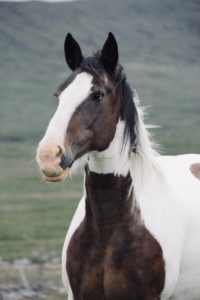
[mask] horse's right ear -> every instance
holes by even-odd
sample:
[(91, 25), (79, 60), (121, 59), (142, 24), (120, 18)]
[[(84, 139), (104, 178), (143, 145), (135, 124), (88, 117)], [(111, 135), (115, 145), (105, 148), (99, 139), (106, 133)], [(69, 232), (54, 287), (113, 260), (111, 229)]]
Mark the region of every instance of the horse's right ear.
[(107, 71), (112, 73), (115, 69), (117, 65), (118, 61), (118, 47), (117, 42), (113, 34), (110, 32), (108, 35), (107, 39), (102, 49), (100, 60)]
[(68, 65), (71, 70), (73, 71), (78, 68), (79, 68), (81, 63), (83, 59), (82, 53), (81, 49), (79, 45), (69, 32), (68, 33), (65, 40), (64, 46), (65, 58)]

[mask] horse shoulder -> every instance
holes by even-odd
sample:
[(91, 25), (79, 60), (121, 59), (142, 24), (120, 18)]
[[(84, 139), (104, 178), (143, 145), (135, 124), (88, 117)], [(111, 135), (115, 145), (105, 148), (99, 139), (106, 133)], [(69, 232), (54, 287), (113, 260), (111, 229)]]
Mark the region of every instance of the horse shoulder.
[(170, 187), (162, 182), (161, 183), (152, 181), (150, 185), (146, 189), (138, 198), (139, 205), (141, 212), (141, 216), (147, 230), (149, 231), (159, 244), (162, 250), (164, 260), (165, 264), (165, 283), (164, 288), (162, 292), (161, 299), (164, 300), (168, 299), (172, 295), (177, 283), (179, 274), (181, 254), (182, 245), (183, 237), (183, 230), (180, 221), (176, 216), (176, 212), (171, 204), (171, 200), (174, 196), (173, 192)]
[[(182, 286), (185, 276), (193, 273), (192, 266), (199, 265), (198, 260), (198, 256), (196, 252), (200, 245), (200, 239), (199, 235), (200, 221), (199, 217), (200, 213), (200, 181), (191, 173), (191, 165), (200, 163), (200, 155), (196, 155), (188, 154), (189, 155), (169, 156), (162, 156), (158, 157), (158, 163), (164, 176), (161, 179), (151, 183), (149, 188), (143, 198), (141, 208), (144, 221), (147, 228), (157, 240), (161, 246), (165, 263), (165, 269), (166, 273), (165, 284), (161, 299), (167, 299), (176, 292), (177, 286)], [(183, 275), (181, 266), (186, 264), (188, 268)]]

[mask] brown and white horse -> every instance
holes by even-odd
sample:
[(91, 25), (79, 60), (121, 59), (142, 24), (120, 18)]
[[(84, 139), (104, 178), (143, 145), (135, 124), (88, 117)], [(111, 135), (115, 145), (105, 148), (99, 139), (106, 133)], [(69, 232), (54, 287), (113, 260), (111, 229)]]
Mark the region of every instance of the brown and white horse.
[(103, 48), (92, 57), (83, 57), (80, 47), (71, 34), (67, 35), (65, 42), (65, 55), (67, 63), (73, 72), (69, 78), (59, 87), (56, 93), (59, 100), (58, 107), (37, 150), (37, 160), (44, 178), (49, 181), (61, 181), (80, 164), (85, 168), (85, 185), (84, 194), (74, 216), (65, 240), (62, 257), (63, 281), (68, 293), (68, 300), (164, 300), (168, 299), (185, 300), (200, 300), (200, 155), (160, 156), (154, 150), (144, 123), (136, 92), (131, 90), (122, 68), (118, 62), (118, 47), (114, 35), (110, 32)]

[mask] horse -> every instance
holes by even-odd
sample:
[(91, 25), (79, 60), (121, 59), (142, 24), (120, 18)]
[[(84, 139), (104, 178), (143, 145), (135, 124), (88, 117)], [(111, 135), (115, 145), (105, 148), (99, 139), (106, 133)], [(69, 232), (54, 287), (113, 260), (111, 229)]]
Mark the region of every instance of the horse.
[(118, 45), (114, 35), (110, 32), (102, 48), (90, 57), (84, 57), (77, 41), (68, 33), (64, 42), (65, 59), (72, 73), (58, 88), (55, 94), (58, 98), (58, 107), (37, 149), (37, 161), (44, 179), (51, 182), (62, 181), (82, 166), (84, 173), (84, 194), (77, 208), (66, 236), (62, 253), (62, 279), (67, 291), (69, 300), (185, 300), (200, 300), (200, 154), (189, 154), (173, 156), (163, 156), (158, 153), (150, 135), (148, 126), (144, 122), (144, 115), (135, 89), (130, 87), (123, 69), (119, 62)]

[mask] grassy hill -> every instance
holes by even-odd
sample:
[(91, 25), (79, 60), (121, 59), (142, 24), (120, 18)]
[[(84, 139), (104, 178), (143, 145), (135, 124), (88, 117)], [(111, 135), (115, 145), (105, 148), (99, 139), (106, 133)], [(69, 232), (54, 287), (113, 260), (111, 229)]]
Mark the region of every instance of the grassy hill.
[(200, 1), (172, 0), (168, 1), (162, 0), (115, 0), (85, 1), (52, 4), (35, 2), (27, 3), (0, 3), (0, 167), (0, 257), (8, 259), (19, 257), (33, 257), (49, 253), (59, 257), (63, 239), (71, 217), (81, 193), (80, 176), (71, 182), (55, 185), (50, 185), (40, 181), (40, 176), (34, 162), (35, 158), (35, 146), (40, 139), (57, 105), (52, 95), (58, 85), (68, 76), (69, 72), (64, 60), (63, 42), (67, 32), (71, 32), (79, 40), (86, 55), (101, 47), (110, 30), (116, 35), (119, 45), (121, 62), (124, 66), (131, 85), (137, 89), (143, 105), (150, 106), (147, 122), (163, 126), (153, 131), (156, 139), (163, 145), (166, 153), (200, 152), (200, 98), (199, 94), (200, 62)]

